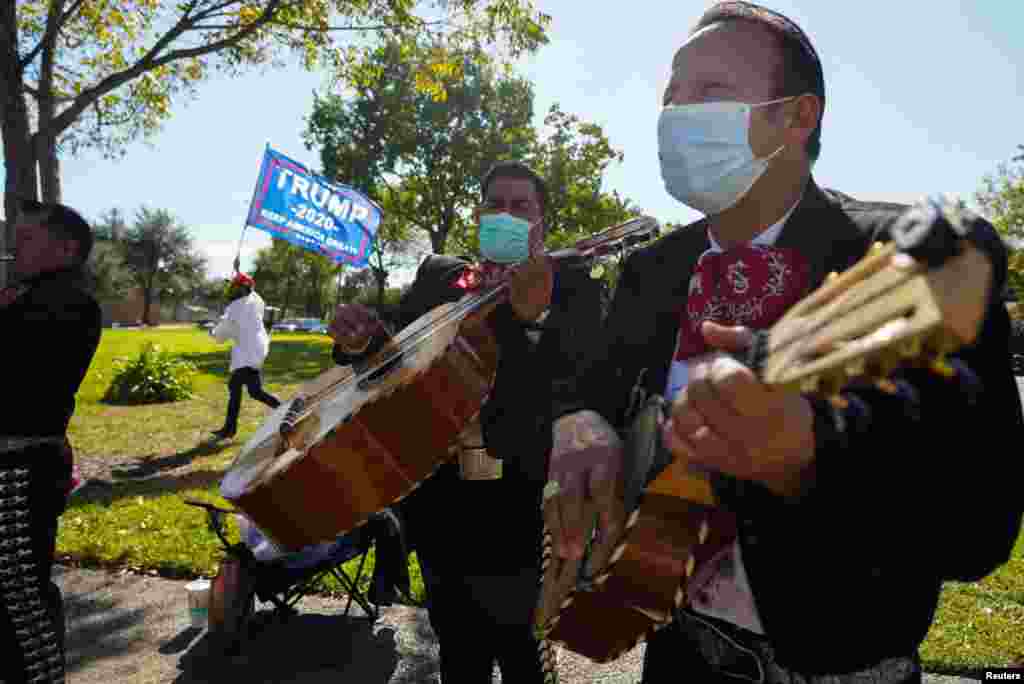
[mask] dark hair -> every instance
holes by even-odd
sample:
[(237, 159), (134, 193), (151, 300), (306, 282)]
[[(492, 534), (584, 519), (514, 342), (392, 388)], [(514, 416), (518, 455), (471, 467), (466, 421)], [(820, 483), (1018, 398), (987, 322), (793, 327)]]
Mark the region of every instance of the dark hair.
[(55, 238), (75, 241), (79, 244), (76, 256), (76, 265), (82, 266), (90, 255), (93, 243), (93, 235), (90, 226), (79, 213), (63, 204), (55, 203), (43, 203), (30, 199), (20, 201), (20, 216), (28, 215), (38, 219), (40, 223), (48, 229)]
[(821, 107), (818, 123), (807, 142), (807, 154), (813, 161), (819, 157), (821, 145), (821, 125), (825, 104), (825, 86), (822, 66), (819, 57), (810, 40), (800, 27), (782, 14), (753, 3), (736, 0), (728, 0), (716, 4), (702, 15), (691, 34), (709, 25), (730, 20), (743, 20), (758, 24), (772, 32), (778, 43), (782, 59), (782, 64), (778, 78), (781, 92), (777, 93), (777, 97), (796, 96), (810, 92), (821, 99)]
[(547, 187), (543, 180), (529, 166), (517, 161), (499, 161), (492, 166), (485, 175), (481, 183), (481, 198), (485, 199), (490, 184), (496, 177), (505, 177), (524, 178), (530, 180), (534, 185), (541, 204), (540, 208), (542, 215), (545, 211), (547, 202)]

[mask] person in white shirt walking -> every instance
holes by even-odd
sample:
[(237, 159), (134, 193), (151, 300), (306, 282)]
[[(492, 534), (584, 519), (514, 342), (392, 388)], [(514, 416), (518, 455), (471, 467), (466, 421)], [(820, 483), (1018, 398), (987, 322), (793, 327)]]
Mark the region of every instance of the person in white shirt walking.
[(255, 282), (251, 276), (240, 272), (232, 280), (229, 292), (230, 303), (222, 317), (211, 333), (219, 341), (233, 340), (230, 369), (231, 373), (228, 385), (229, 399), (226, 419), (222, 428), (212, 433), (216, 439), (230, 439), (236, 434), (243, 387), (248, 389), (250, 397), (276, 409), (280, 404), (279, 400), (262, 389), (261, 369), (269, 351), (270, 340), (264, 324), (265, 302), (254, 290)]

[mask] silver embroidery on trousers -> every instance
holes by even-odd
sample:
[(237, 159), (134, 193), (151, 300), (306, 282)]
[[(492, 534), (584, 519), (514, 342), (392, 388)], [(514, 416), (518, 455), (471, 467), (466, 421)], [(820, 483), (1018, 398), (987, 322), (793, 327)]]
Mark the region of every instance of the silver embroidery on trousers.
[[(0, 539), (0, 551), (7, 549), (12, 549), (27, 546), (31, 540), (29, 537), (19, 536), (17, 537)], [(4, 530), (0, 530), (1, 534)]]
[(53, 623), (53, 617), (42, 599), (43, 588), (38, 577), (31, 537), (26, 534), (31, 524), (28, 497), (22, 493), (28, 487), (30, 472), (27, 468), (0, 468), (0, 534), (0, 601), (14, 627), (14, 634), (24, 662), (25, 673), (30, 682), (41, 684), (63, 684), (65, 680), (65, 668), (55, 629), (64, 627)]
[(16, 468), (12, 469), (0, 470), (0, 483), (7, 482), (14, 482), (23, 481), (27, 482), (29, 477), (29, 470), (26, 468)]
[(14, 495), (28, 488), (28, 482), (19, 481), (12, 484), (0, 484), (0, 495), (5, 496)]

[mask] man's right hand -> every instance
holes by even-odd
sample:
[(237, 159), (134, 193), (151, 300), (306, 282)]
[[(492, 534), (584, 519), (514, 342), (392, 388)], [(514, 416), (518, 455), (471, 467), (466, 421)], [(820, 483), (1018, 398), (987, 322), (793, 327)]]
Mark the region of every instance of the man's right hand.
[(588, 510), (597, 511), (599, 522), (598, 536), (617, 535), (622, 522), (614, 513), (620, 490), (619, 483), (623, 457), (622, 442), (615, 430), (597, 412), (585, 410), (558, 418), (553, 427), (553, 447), (550, 460), (548, 481), (557, 483), (558, 528), (552, 535), (556, 554), (563, 559), (579, 560), (584, 553), (584, 540), (593, 521), (584, 512)]
[(365, 351), (374, 335), (379, 334), (386, 334), (386, 328), (373, 310), (360, 304), (342, 304), (337, 307), (332, 321), (327, 332), (346, 353), (355, 354)]

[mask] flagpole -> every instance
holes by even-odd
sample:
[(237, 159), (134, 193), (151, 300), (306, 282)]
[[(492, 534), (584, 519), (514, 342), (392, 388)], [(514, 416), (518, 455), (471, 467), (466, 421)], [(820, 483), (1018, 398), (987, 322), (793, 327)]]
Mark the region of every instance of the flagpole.
[[(240, 256), (246, 230), (248, 226), (248, 220), (251, 213), (254, 202), (259, 190), (259, 176), (262, 174), (258, 174), (253, 193), (251, 198), (249, 207), (243, 220), (243, 225), (240, 236), (236, 256), (233, 263), (234, 271), (236, 274), (240, 272)], [(265, 162), (266, 154), (270, 149), (270, 142), (268, 139), (265, 144), (265, 151), (261, 162), (261, 166)]]

